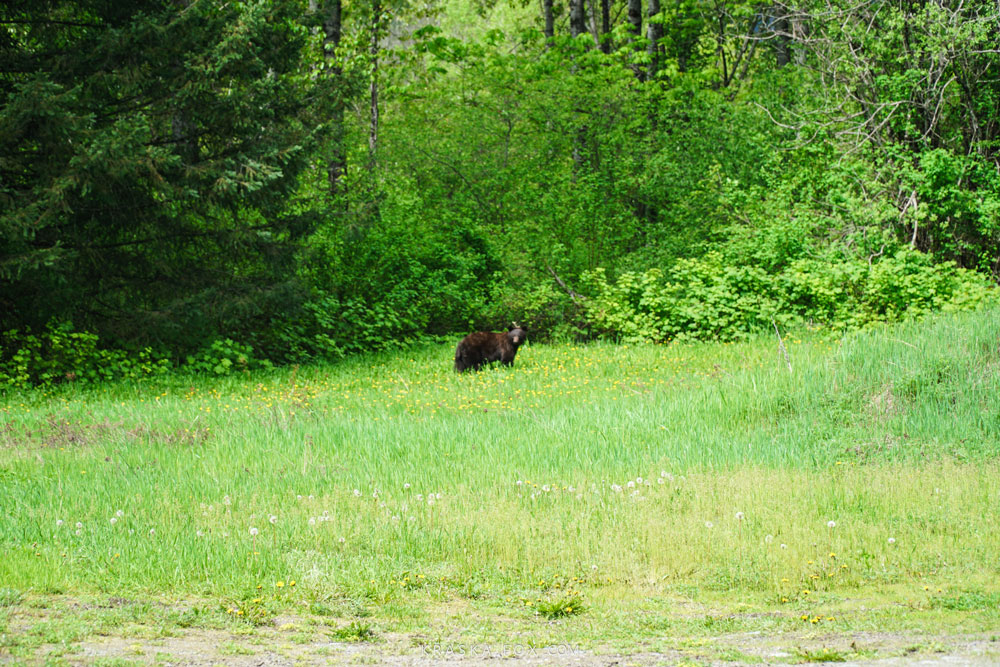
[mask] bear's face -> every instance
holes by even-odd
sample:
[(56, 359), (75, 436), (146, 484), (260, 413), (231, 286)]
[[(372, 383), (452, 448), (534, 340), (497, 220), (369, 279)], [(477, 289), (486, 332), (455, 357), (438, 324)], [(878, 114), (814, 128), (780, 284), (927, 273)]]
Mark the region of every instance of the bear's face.
[(516, 347), (522, 344), (526, 339), (527, 332), (525, 328), (519, 327), (513, 327), (507, 334), (512, 344)]

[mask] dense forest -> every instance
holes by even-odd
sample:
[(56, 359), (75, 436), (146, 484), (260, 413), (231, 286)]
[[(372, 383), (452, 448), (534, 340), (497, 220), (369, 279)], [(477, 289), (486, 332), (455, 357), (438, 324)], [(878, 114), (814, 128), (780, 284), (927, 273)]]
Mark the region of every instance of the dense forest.
[(806, 0), (786, 3), (751, 0), (427, 0), (9, 0), (0, 12), (0, 385), (139, 375), (179, 363), (220, 374), (241, 366), (326, 359), (519, 322), (537, 339), (723, 340), (808, 324), (841, 330), (995, 301), (1000, 261), (1000, 6), (984, 0)]

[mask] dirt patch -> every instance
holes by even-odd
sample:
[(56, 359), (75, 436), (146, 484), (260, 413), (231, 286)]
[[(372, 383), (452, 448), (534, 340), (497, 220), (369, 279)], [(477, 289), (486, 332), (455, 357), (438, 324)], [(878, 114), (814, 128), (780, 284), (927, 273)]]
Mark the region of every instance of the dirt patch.
[[(68, 647), (61, 645), (42, 645), (30, 660), (41, 662), (57, 657), (77, 666), (101, 661), (132, 662), (139, 664), (256, 666), (342, 664), (425, 666), (456, 665), (475, 667), (498, 664), (524, 666), (543, 665), (577, 665), (581, 667), (679, 664), (729, 665), (802, 663), (829, 660), (846, 665), (888, 667), (917, 665), (986, 666), (1000, 663), (1000, 642), (977, 636), (935, 636), (886, 633), (836, 634), (782, 634), (746, 633), (726, 635), (683, 648), (650, 650), (638, 645), (632, 651), (595, 647), (585, 649), (568, 644), (541, 646), (518, 642), (492, 643), (451, 639), (427, 642), (412, 634), (386, 634), (373, 643), (335, 641), (316, 631), (304, 633), (294, 622), (275, 627), (262, 627), (246, 633), (223, 630), (186, 629), (174, 636), (154, 639), (137, 639), (120, 636), (95, 636)], [(0, 651), (0, 663), (11, 658)]]

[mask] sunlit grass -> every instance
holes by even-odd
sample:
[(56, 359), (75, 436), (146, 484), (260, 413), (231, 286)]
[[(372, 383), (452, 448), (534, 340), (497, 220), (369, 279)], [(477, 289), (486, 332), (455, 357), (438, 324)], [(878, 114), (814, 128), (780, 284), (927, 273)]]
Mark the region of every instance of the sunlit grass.
[(514, 367), (458, 376), (450, 370), (451, 348), (442, 346), (324, 366), (213, 380), (173, 377), (159, 384), (120, 385), (9, 396), (0, 409), (0, 549), (0, 580), (10, 593), (116, 593), (187, 595), (220, 599), (221, 613), (257, 622), (286, 605), (331, 600), (377, 608), (461, 599), (489, 605), (517, 617), (583, 617), (669, 595), (752, 597), (811, 624), (828, 623), (823, 607), (846, 597), (901, 590), (920, 599), (989, 599), (997, 594), (999, 532), (1000, 314), (980, 313), (834, 339), (815, 333), (785, 339), (791, 369), (772, 337), (742, 344), (681, 346), (531, 345), (521, 350)]

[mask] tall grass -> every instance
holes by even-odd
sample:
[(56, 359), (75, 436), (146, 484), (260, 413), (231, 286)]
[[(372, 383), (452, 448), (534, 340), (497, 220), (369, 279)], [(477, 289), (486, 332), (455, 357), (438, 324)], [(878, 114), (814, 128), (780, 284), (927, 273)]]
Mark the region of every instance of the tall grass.
[(158, 384), (118, 385), (9, 396), (0, 410), (0, 551), (0, 581), (17, 590), (134, 592), (243, 597), (265, 590), (276, 595), (386, 603), (411, 596), (485, 598), (520, 609), (571, 591), (589, 603), (628, 600), (672, 585), (757, 592), (791, 604), (826, 594), (931, 577), (943, 581), (987, 582), (999, 575), (1000, 509), (1000, 312), (947, 317), (831, 339), (818, 334), (786, 339), (788, 363), (772, 337), (741, 344), (684, 346), (534, 345), (521, 349), (515, 367), (459, 376), (450, 371), (451, 348), (440, 346), (328, 365), (213, 380), (173, 377)]

